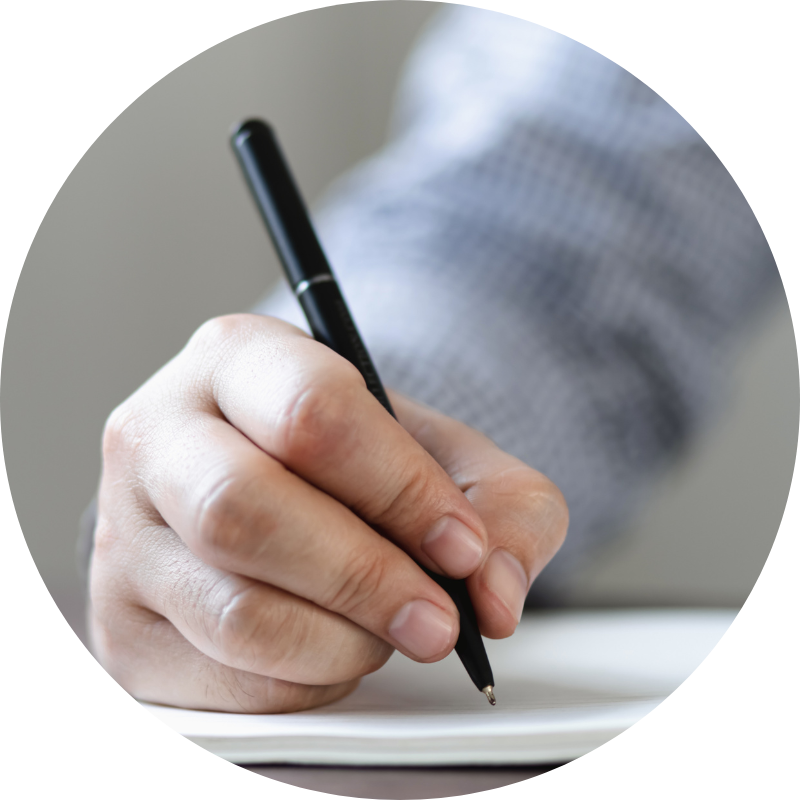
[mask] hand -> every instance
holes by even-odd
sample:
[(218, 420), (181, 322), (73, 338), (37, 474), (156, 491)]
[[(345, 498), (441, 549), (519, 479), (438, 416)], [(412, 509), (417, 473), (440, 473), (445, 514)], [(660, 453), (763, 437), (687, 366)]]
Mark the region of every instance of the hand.
[(459, 618), (450, 597), (415, 564), (467, 581), (483, 635), (496, 638), (510, 635), (517, 625), (529, 584), (560, 546), (567, 528), (567, 511), (561, 494), (545, 477), (506, 454), (473, 429), (392, 393), (399, 424), (381, 407), (352, 365), (296, 328), (273, 318), (239, 314), (202, 325), (183, 351), (111, 414), (104, 431), (102, 476), (90, 582), (89, 626), (98, 659), (123, 687), (141, 700), (195, 708), (266, 713), (304, 709), (336, 700), (353, 690), (362, 676), (383, 666), (395, 648), (418, 662), (438, 661), (454, 648)]

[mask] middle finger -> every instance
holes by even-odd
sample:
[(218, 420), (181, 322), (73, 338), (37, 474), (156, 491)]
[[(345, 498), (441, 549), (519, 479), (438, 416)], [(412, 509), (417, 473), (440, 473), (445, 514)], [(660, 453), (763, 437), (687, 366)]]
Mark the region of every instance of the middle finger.
[[(158, 438), (163, 443), (149, 463), (147, 484), (153, 505), (194, 554), (209, 565), (275, 586), (349, 619), (419, 661), (435, 661), (451, 651), (458, 633), (458, 616), (452, 601), (407, 555), (330, 496), (303, 481), (221, 419), (211, 414), (203, 414)], [(194, 452), (203, 452), (203, 458), (185, 457)]]
[(483, 562), (489, 538), (479, 515), (439, 464), (382, 408), (354, 367), (331, 350), (279, 320), (253, 317), (246, 345), (226, 351), (227, 357), (216, 362), (212, 386), (213, 402), (237, 429), (303, 479), (337, 499), (409, 553), (420, 564), (455, 578), (467, 577)]

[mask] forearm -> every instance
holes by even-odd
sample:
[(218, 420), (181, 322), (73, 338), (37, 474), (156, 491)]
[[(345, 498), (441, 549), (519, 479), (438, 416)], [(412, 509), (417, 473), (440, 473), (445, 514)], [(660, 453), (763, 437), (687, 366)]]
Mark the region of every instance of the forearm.
[[(386, 150), (335, 187), (319, 220), (324, 242), (384, 382), (486, 432), (503, 448), (548, 474), (563, 490), (571, 509), (570, 537), (544, 580), (556, 581), (577, 554), (613, 530), (655, 471), (707, 416), (723, 379), (731, 336), (777, 281), (777, 271), (758, 224), (730, 176), (703, 141), (675, 111), (628, 73), (575, 43), (512, 19), (463, 8), (432, 34), (410, 65), (393, 139)], [(299, 320), (292, 298), (272, 298), (263, 309)]]

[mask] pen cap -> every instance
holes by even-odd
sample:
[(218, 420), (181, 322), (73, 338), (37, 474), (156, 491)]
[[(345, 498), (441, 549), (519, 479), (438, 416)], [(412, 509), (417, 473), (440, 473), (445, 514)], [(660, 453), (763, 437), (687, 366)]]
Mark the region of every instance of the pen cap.
[(231, 143), (235, 152), (293, 289), (301, 283), (322, 275), (331, 275), (331, 269), (312, 226), (304, 203), (284, 158), (272, 128), (261, 120), (251, 119), (239, 124), (231, 135)]

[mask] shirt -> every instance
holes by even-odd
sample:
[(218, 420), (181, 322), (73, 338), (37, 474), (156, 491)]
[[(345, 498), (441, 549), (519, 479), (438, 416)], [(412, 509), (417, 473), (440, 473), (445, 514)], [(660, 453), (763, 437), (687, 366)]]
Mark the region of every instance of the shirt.
[[(547, 475), (562, 489), (570, 509), (570, 529), (564, 546), (535, 583), (539, 596), (554, 598), (577, 563), (618, 530), (663, 465), (708, 416), (724, 384), (734, 332), (779, 282), (776, 266), (757, 221), (731, 176), (702, 139), (673, 108), (626, 70), (571, 39), (505, 15), (455, 5), (439, 15), (424, 34), (404, 72), (388, 143), (381, 151), (340, 180), (328, 194), (316, 218), (321, 239), (383, 382), (484, 432), (501, 447)], [(282, 286), (257, 309), (304, 325), (296, 300)]]

